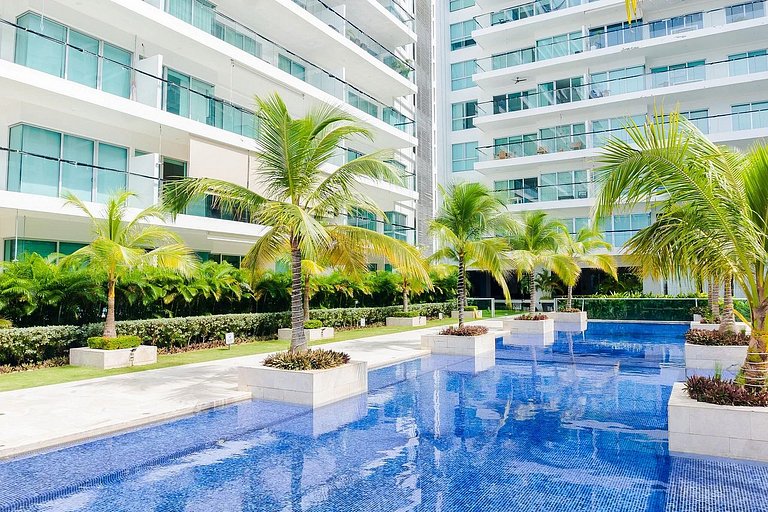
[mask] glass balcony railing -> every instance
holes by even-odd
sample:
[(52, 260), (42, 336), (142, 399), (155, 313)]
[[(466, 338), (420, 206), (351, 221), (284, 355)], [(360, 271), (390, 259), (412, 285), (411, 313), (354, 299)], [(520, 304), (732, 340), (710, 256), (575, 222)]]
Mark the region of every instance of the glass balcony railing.
[[(413, 163), (405, 163), (397, 159), (392, 159), (387, 162), (396, 170), (400, 182), (393, 182), (392, 184), (402, 187), (412, 191), (416, 191), (416, 183)], [(339, 147), (330, 161), (333, 165), (340, 166), (359, 157), (362, 153), (353, 149), (347, 148)]]
[(379, 0), (377, 1), (397, 19), (407, 27), (412, 30), (414, 29), (414, 18), (413, 14), (396, 0)]
[(312, 14), (335, 30), (341, 33), (348, 39), (374, 57), (398, 73), (411, 81), (415, 79), (413, 66), (404, 59), (398, 56), (371, 37), (358, 27), (349, 21), (321, 0), (292, 0), (298, 5)]
[(342, 216), (339, 221), (347, 225), (358, 227), (384, 234), (391, 237), (408, 243), (414, 246), (416, 228), (406, 224), (407, 218), (402, 214), (398, 212), (385, 212), (387, 215), (387, 220), (378, 219), (371, 212), (357, 211)]
[(586, 53), (620, 45), (719, 26), (765, 17), (767, 11), (764, 0), (736, 5), (647, 22), (636, 21), (631, 23), (625, 22), (590, 29), (588, 35), (577, 32), (559, 35), (539, 40), (531, 47), (519, 49), (478, 60), (477, 65), (481, 71), (497, 70), (574, 54)]
[(650, 73), (642, 67), (627, 68), (591, 74), (588, 83), (581, 85), (582, 77), (559, 80), (538, 85), (536, 89), (532, 89), (495, 97), (490, 101), (478, 103), (477, 112), (478, 117), (522, 111), (556, 105), (560, 105), (601, 98), (618, 96), (635, 92), (657, 89), (707, 80), (712, 80), (768, 71), (768, 53), (765, 49), (733, 55), (729, 60), (707, 63), (700, 61), (651, 69)]
[[(532, 184), (524, 183), (518, 188), (496, 189), (493, 194), (500, 200), (506, 204), (511, 205), (580, 199), (585, 199), (594, 197), (594, 182), (588, 181), (583, 181), (566, 183), (550, 184), (542, 184), (543, 175), (541, 179), (533, 178), (514, 180), (509, 181), (533, 181)], [(586, 171), (579, 171), (585, 173), (586, 175)]]
[[(603, 147), (608, 139), (615, 138), (631, 144), (631, 139), (625, 128), (626, 124), (633, 123), (639, 126), (645, 122), (646, 114), (639, 114), (634, 116), (596, 120), (589, 122), (590, 131), (583, 130), (587, 123), (542, 129), (537, 133), (517, 135), (496, 139), (496, 144), (478, 147), (478, 161), (503, 160), (598, 148)], [(724, 134), (750, 130), (759, 130), (768, 129), (768, 100), (745, 104), (733, 105), (730, 113), (709, 115), (706, 109), (680, 113), (704, 134)]]
[(483, 14), (475, 17), (479, 25), (484, 28), (541, 15), (589, 3), (597, 0), (538, 0), (511, 7), (502, 10)]
[(415, 133), (414, 121), (394, 108), (386, 105), (334, 75), (303, 59), (289, 50), (265, 38), (249, 28), (213, 9), (195, 17), (193, 11), (190, 17), (180, 15), (166, 4), (167, 12), (240, 49), (343, 101), (410, 135)]

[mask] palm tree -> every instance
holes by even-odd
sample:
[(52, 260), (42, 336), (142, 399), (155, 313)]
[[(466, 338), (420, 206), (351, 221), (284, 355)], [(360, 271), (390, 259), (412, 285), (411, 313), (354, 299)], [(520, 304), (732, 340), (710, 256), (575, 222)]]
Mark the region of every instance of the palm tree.
[(79, 249), (65, 258), (66, 262), (79, 263), (104, 272), (107, 278), (107, 312), (103, 336), (109, 338), (116, 338), (115, 313), (115, 288), (120, 278), (128, 271), (145, 266), (155, 266), (175, 269), (183, 273), (187, 273), (196, 267), (196, 259), (176, 234), (161, 226), (145, 224), (152, 220), (164, 220), (165, 214), (160, 205), (154, 205), (140, 211), (129, 220), (128, 201), (136, 195), (131, 192), (121, 191), (108, 198), (103, 214), (103, 218), (99, 218), (78, 198), (71, 194), (67, 195), (67, 204), (73, 205), (87, 215), (91, 222), (95, 238), (90, 244)]
[(572, 309), (573, 289), (577, 283), (581, 273), (581, 266), (596, 268), (608, 274), (616, 280), (618, 279), (616, 261), (611, 255), (601, 251), (609, 250), (612, 246), (603, 237), (602, 233), (592, 227), (584, 227), (573, 237), (569, 236), (563, 251), (579, 266), (579, 270), (576, 274), (571, 273), (563, 279), (567, 287), (567, 294), (566, 309)]
[(432, 261), (448, 260), (458, 263), (458, 282), (457, 286), (459, 327), (464, 325), (464, 308), (466, 304), (466, 272), (468, 267), (488, 272), (502, 289), (506, 300), (511, 301), (506, 279), (512, 268), (507, 253), (509, 246), (505, 238), (491, 235), (500, 232), (507, 232), (513, 224), (504, 204), (486, 186), (476, 183), (461, 183), (449, 186), (447, 190), (440, 188), (444, 202), (437, 216), (430, 224), (430, 233), (437, 238), (441, 245), (440, 249), (431, 256)]
[(415, 271), (409, 271), (407, 267), (402, 268), (395, 262), (395, 270), (400, 278), (400, 289), (402, 296), (402, 304), (404, 312), (409, 312), (410, 293), (422, 293), (433, 288), (432, 278), (429, 274), (428, 263), (426, 259), (420, 257), (418, 249), (409, 245), (414, 253), (414, 257), (421, 261), (422, 266)]
[(595, 216), (605, 216), (617, 209), (628, 209), (640, 203), (653, 202), (658, 212), (655, 222), (631, 238), (629, 247), (643, 258), (655, 251), (662, 264), (681, 274), (687, 273), (729, 281), (732, 275), (744, 292), (751, 309), (753, 328), (745, 374), (749, 381), (763, 385), (763, 372), (758, 368), (766, 359), (768, 300), (768, 241), (768, 189), (764, 186), (768, 178), (768, 145), (757, 146), (747, 155), (713, 144), (691, 123), (674, 113), (668, 117), (659, 112), (644, 127), (629, 126), (627, 130), (635, 146), (614, 138), (604, 147), (601, 159), (604, 166), (599, 178), (602, 184), (595, 211)]
[(511, 250), (510, 257), (520, 280), (526, 273), (529, 281), (530, 304), (529, 311), (534, 314), (536, 306), (535, 270), (539, 268), (553, 272), (566, 283), (573, 280), (580, 272), (578, 265), (571, 257), (563, 253), (562, 249), (568, 246), (569, 239), (567, 230), (563, 223), (557, 220), (549, 218), (545, 212), (524, 212), (513, 226), (509, 242)]
[[(356, 187), (360, 178), (383, 179), (394, 182), (400, 181), (395, 171), (386, 161), (391, 157), (391, 151), (380, 151), (358, 157), (329, 172), (322, 171), (322, 167), (332, 159), (338, 148), (350, 137), (371, 139), (370, 131), (353, 123), (353, 118), (333, 107), (314, 108), (305, 118), (293, 118), (278, 94), (265, 98), (256, 98), (260, 126), (258, 140), (261, 148), (254, 153), (260, 165), (253, 179), (254, 189), (263, 190), (263, 194), (239, 185), (211, 178), (188, 178), (169, 184), (164, 191), (164, 202), (174, 212), (182, 212), (192, 200), (208, 195), (223, 209), (270, 228), (252, 248), (246, 258), (246, 265), (252, 268), (264, 268), (287, 251), (290, 255), (292, 351), (305, 350), (307, 345), (303, 329), (304, 315), (302, 260), (316, 260), (339, 243), (368, 255), (375, 251), (387, 257), (399, 251), (392, 238), (364, 228), (334, 224), (331, 220), (346, 212), (361, 208), (384, 218), (385, 213)], [(417, 267), (419, 263), (405, 258), (405, 265)]]

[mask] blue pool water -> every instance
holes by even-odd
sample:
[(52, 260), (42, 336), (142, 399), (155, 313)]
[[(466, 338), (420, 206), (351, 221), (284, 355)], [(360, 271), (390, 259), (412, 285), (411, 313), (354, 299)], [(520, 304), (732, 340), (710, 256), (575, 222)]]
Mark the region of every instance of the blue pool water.
[(553, 345), (539, 348), (515, 339), (498, 340), (496, 362), (435, 355), (370, 372), (370, 394), (314, 411), (300, 407), (259, 401), (238, 404), (114, 436), (0, 464), (0, 510), (59, 511), (529, 511), (768, 511), (768, 466), (718, 459), (669, 456), (666, 439), (666, 405), (672, 383), (683, 378), (683, 326), (667, 325), (592, 323), (585, 334), (558, 333)]

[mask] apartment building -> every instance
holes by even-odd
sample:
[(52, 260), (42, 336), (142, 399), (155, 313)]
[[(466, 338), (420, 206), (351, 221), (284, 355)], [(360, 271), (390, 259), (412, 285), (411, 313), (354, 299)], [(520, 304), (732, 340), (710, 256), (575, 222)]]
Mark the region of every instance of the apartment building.
[[(543, 210), (564, 221), (573, 234), (588, 223), (596, 192), (593, 177), (597, 156), (607, 137), (627, 137), (622, 127), (630, 120), (640, 123), (658, 107), (679, 110), (714, 141), (744, 149), (768, 135), (768, 8), (765, 2), (654, 0), (641, 0), (636, 19), (628, 23), (624, 0), (540, 0), (532, 2), (509, 0), (451, 0), (443, 5), (438, 17), (437, 94), (441, 106), (436, 116), (439, 180), (444, 183), (463, 181), (483, 182), (494, 189), (512, 211)], [(624, 242), (653, 219), (653, 212), (636, 209), (601, 220), (600, 227), (622, 264)], [(676, 293), (680, 284), (645, 281), (645, 291)], [(584, 291), (588, 293), (592, 274), (587, 270)]]
[[(355, 139), (340, 149), (330, 169), (365, 152), (386, 148), (396, 149), (392, 163), (400, 170), (403, 182), (360, 181), (359, 190), (373, 198), (386, 214), (386, 220), (364, 211), (349, 212), (344, 221), (415, 243), (418, 193), (416, 189), (416, 95), (414, 7), (408, 0), (221, 0), (215, 3), (203, 0), (7, 0), (0, 3), (0, 233), (4, 260), (13, 260), (28, 252), (69, 254), (90, 239), (89, 222), (61, 199), (69, 191), (88, 203), (101, 203), (116, 189), (135, 191), (135, 208), (156, 204), (163, 182), (184, 177), (216, 177), (251, 187), (258, 122), (254, 113), (254, 96), (279, 93), (296, 117), (319, 105), (336, 105), (373, 133), (374, 141)], [(237, 263), (266, 228), (229, 218), (209, 200), (197, 203), (171, 225), (203, 259)]]

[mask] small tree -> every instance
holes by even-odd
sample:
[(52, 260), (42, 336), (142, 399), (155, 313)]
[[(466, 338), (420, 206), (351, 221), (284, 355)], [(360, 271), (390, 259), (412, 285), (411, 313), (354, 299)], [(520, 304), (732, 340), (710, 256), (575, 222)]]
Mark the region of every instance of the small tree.
[(598, 230), (588, 227), (583, 227), (574, 237), (568, 236), (564, 249), (565, 254), (571, 258), (578, 268), (578, 272), (568, 274), (562, 278), (567, 287), (567, 294), (566, 309), (572, 309), (573, 289), (578, 281), (581, 274), (581, 265), (598, 269), (608, 274), (616, 280), (618, 279), (617, 270), (615, 259), (611, 255), (601, 251), (605, 251), (611, 249), (611, 244), (604, 240), (603, 236)]
[(129, 220), (128, 203), (135, 194), (121, 190), (108, 199), (102, 217), (98, 217), (78, 198), (71, 194), (67, 195), (67, 203), (74, 206), (83, 212), (90, 218), (95, 238), (91, 243), (65, 258), (66, 262), (76, 262), (105, 273), (107, 277), (107, 312), (103, 337), (116, 338), (115, 313), (115, 288), (120, 278), (128, 271), (145, 266), (155, 266), (175, 269), (183, 273), (187, 273), (196, 267), (197, 260), (176, 234), (161, 226), (145, 224), (151, 220), (164, 220), (165, 214), (160, 206), (154, 205), (144, 209)]

